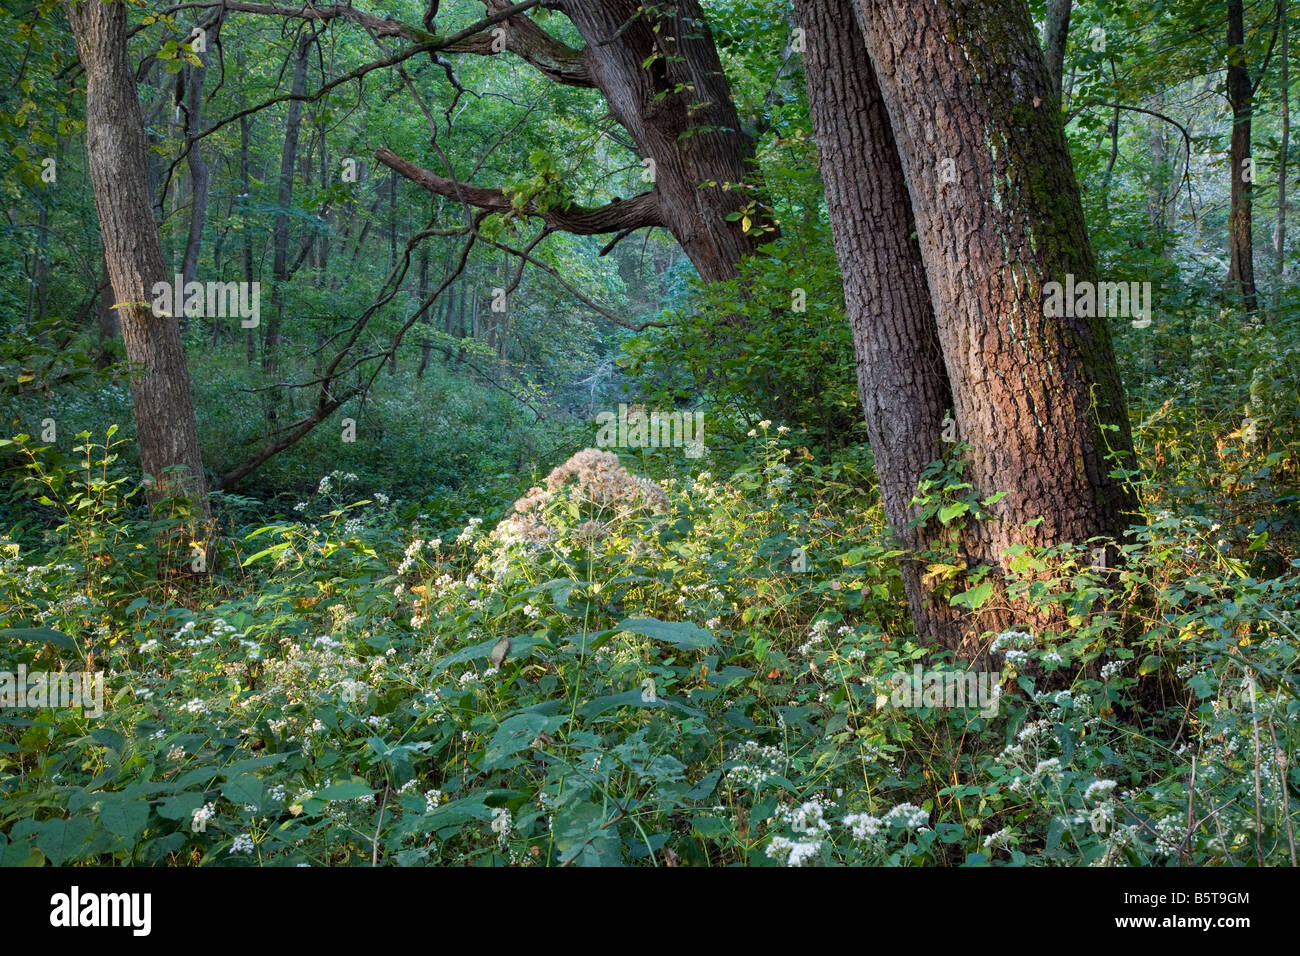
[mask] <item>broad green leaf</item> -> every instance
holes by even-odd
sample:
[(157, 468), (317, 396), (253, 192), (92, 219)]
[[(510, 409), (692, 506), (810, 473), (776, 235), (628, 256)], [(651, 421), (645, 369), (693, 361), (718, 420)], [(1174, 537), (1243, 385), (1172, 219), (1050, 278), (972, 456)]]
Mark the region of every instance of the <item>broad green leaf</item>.
[(993, 589), (993, 583), (987, 581), (975, 587), (952, 596), (949, 601), (952, 605), (968, 607), (972, 610), (977, 610), (992, 597)]
[(37, 628), (6, 628), (0, 629), (0, 637), (10, 637), (25, 641), (41, 641), (52, 644), (75, 653), (80, 653), (74, 639), (67, 635), (50, 628), (39, 627)]
[(683, 649), (696, 650), (707, 648), (714, 643), (714, 637), (710, 632), (690, 622), (666, 622), (650, 618), (628, 618), (617, 624), (615, 630), (636, 633)]
[(243, 773), (227, 781), (221, 788), (222, 795), (233, 803), (240, 805), (251, 805), (260, 809), (263, 796), (263, 783), (255, 774)]
[(345, 781), (327, 786), (315, 793), (312, 799), (335, 801), (356, 799), (373, 795), (373, 791), (369, 785), (358, 781)]
[(955, 518), (969, 511), (971, 506), (964, 502), (954, 502), (940, 508), (938, 515), (939, 519), (942, 524), (946, 525)]
[(520, 713), (506, 719), (499, 726), (487, 748), (483, 760), (483, 769), (494, 768), (510, 756), (530, 746), (540, 732), (546, 728), (548, 721), (546, 716), (536, 713)]
[(100, 804), (99, 817), (102, 824), (112, 833), (132, 843), (145, 828), (149, 818), (150, 806), (146, 800), (129, 798), (123, 795), (104, 796)]
[(76, 816), (69, 819), (51, 819), (45, 821), (35, 839), (36, 845), (42, 850), (53, 866), (60, 866), (67, 859), (71, 858), (74, 852), (83, 845), (92, 832), (93, 828), (90, 820), (81, 816)]

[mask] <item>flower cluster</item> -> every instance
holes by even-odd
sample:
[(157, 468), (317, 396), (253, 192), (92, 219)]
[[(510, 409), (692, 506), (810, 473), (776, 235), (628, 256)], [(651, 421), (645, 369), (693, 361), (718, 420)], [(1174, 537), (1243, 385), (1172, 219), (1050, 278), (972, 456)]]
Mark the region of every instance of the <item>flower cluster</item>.
[(653, 482), (633, 475), (623, 468), (615, 454), (588, 448), (579, 452), (548, 474), (545, 487), (535, 487), (514, 503), (514, 514), (500, 524), (493, 535), (505, 543), (521, 542), (533, 545), (552, 543), (558, 532), (547, 520), (545, 512), (548, 506), (563, 495), (588, 511), (595, 510), (602, 517), (585, 520), (576, 530), (578, 537), (590, 541), (598, 540), (610, 532), (612, 519), (624, 519), (638, 514), (663, 512), (668, 509), (669, 501), (665, 490)]

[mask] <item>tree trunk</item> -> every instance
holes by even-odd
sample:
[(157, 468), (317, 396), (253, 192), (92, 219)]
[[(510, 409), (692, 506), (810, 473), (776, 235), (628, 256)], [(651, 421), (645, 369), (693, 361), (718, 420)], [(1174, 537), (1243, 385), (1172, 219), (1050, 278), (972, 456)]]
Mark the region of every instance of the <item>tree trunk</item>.
[(1246, 314), (1252, 315), (1258, 307), (1253, 262), (1253, 219), (1252, 210), (1253, 170), (1251, 166), (1251, 135), (1253, 92), (1245, 57), (1243, 0), (1229, 0), (1227, 7), (1227, 94), (1232, 111), (1232, 131), (1230, 143), (1231, 195), (1229, 226), (1229, 264), (1228, 287), (1232, 293), (1241, 297)]
[(153, 316), (151, 307), (153, 283), (169, 281), (148, 189), (146, 145), (134, 77), (127, 55), (125, 4), (92, 1), (67, 3), (66, 10), (86, 78), (87, 157), (108, 267), (127, 356), (134, 369), (131, 385), (142, 471), (150, 478), (145, 495), (151, 505), (178, 494), (188, 495), (201, 519), (208, 518), (208, 506), (188, 370), (175, 316)]
[(460, 344), (456, 354), (456, 363), (458, 367), (463, 363), (467, 355), (467, 351), (464, 341), (465, 337), (470, 334), (470, 326), (467, 313), (468, 303), (467, 290), (468, 276), (457, 281), (455, 285), (459, 290), (457, 317), (458, 323), (458, 336)]
[[(241, 226), (243, 280), (251, 285), (254, 280), (252, 231), (247, 219), (251, 205), (251, 184), (250, 161), (251, 115), (244, 115), (239, 119), (240, 147), (239, 170), (240, 177), (243, 221)], [(256, 362), (257, 331), (252, 328), (246, 328), (245, 334), (246, 361), (250, 367)], [(240, 75), (244, 75), (244, 55), (242, 49), (237, 56), (237, 65)], [(241, 88), (240, 109), (247, 107), (246, 95)]]
[(120, 334), (120, 329), (117, 311), (113, 308), (114, 297), (107, 265), (105, 261), (102, 266), (101, 290), (98, 295), (97, 309), (98, 319), (98, 348), (96, 362), (98, 368), (105, 369), (113, 363), (113, 354), (109, 342)]
[[(586, 44), (581, 51), (570, 50), (541, 33), (535, 22), (522, 15), (505, 21), (511, 50), (531, 39), (550, 49), (558, 46), (566, 58), (567, 70), (541, 66), (545, 74), (579, 86), (598, 87), (614, 119), (628, 132), (647, 166), (643, 177), (653, 183), (655, 217), (675, 236), (705, 282), (735, 277), (739, 260), (775, 235), (753, 192), (744, 188), (754, 150), (753, 139), (743, 132), (714, 42), (698, 0), (683, 0), (647, 5), (637, 0), (562, 0), (554, 5), (570, 19)], [(420, 184), (456, 201), (463, 190), (424, 178)], [(505, 7), (505, 0), (488, 0), (489, 11)], [(740, 214), (749, 214), (751, 229), (746, 232)], [(612, 223), (608, 231), (618, 232), (625, 224)], [(623, 212), (637, 218), (625, 201)], [(381, 153), (381, 162), (394, 163)]]
[[(285, 138), (282, 153), (277, 195), (277, 210), (273, 228), (273, 271), (272, 306), (263, 345), (263, 366), (273, 377), (278, 374), (278, 347), (281, 335), (285, 294), (289, 273), (288, 254), (289, 220), (292, 203), (296, 159), (302, 112), (302, 99), (292, 99), (289, 104), (285, 124)], [(306, 77), (310, 49), (315, 35), (305, 32), (299, 42), (294, 64), (290, 91), (296, 96), (304, 96), (306, 89)]]
[[(1131, 468), (1133, 442), (1106, 318), (1049, 315), (1044, 286), (1050, 282), (1096, 282), (1096, 268), (1054, 92), (1024, 0), (987, 0), (977, 5), (950, 0), (855, 0), (855, 7), (898, 145), (915, 217), (940, 341), (953, 395), (958, 436), (970, 445), (967, 478), (980, 496), (1011, 492), (988, 509), (994, 520), (975, 522), (976, 539), (965, 564), (1007, 571), (1009, 548), (1120, 537), (1136, 502), (1124, 484), (1112, 476), (1111, 449)], [(997, 601), (986, 606), (980, 622), (996, 627), (1024, 621), (1028, 611)]]
[(28, 328), (45, 317), (48, 298), (48, 286), (49, 268), (48, 261), (49, 202), (43, 196), (39, 203), (38, 224), (35, 248), (32, 261), (31, 277), (28, 293), (26, 323)]
[[(418, 262), (417, 285), (417, 296), (421, 305), (429, 296), (429, 269), (430, 251), (428, 241), (421, 244)], [(421, 358), (416, 375), (417, 379), (423, 379), (430, 360), (432, 345), (430, 329), (433, 319), (426, 309), (420, 320), (425, 329), (421, 345)], [(436, 307), (438, 314), (449, 308), (445, 296), (440, 296)]]
[(608, 0), (602, 3), (568, 0), (561, 5), (586, 42), (587, 63), (615, 118), (631, 135), (643, 157), (653, 160), (655, 190), (667, 225), (706, 282), (735, 277), (741, 256), (753, 253), (761, 241), (770, 241), (771, 235), (760, 237), (757, 228), (746, 234), (739, 222), (728, 222), (728, 216), (743, 209), (751, 197), (743, 190), (722, 188), (748, 180), (754, 145), (742, 129), (710, 30), (697, 0), (648, 7), (637, 0)]
[(796, 15), (805, 32), (804, 64), (809, 103), (832, 228), (856, 350), (859, 390), (886, 514), (891, 526), (912, 556), (901, 565), (907, 594), (919, 640), (958, 650), (963, 636), (962, 619), (945, 598), (935, 593), (936, 578), (925, 579), (923, 554), (939, 543), (931, 539), (937, 527), (908, 527), (920, 509), (910, 507), (924, 467), (941, 455), (944, 420), (952, 402), (913, 221), (910, 203), (894, 138), (850, 0), (796, 0)]
[(1063, 88), (1064, 60), (1069, 31), (1072, 0), (1048, 0), (1043, 37), (1043, 51), (1048, 71), (1058, 102), (1062, 102)]
[[(206, 48), (196, 54), (203, 63), (204, 67), (186, 67), (185, 131), (188, 150), (187, 159), (191, 181), (191, 204), (189, 228), (181, 270), (186, 284), (195, 280), (202, 246), (202, 238), (208, 202), (210, 179), (210, 169), (203, 156), (202, 141), (198, 138), (202, 131), (201, 115), (202, 95), (208, 57)], [(216, 327), (218, 319), (209, 315), (209, 319)], [(212, 40), (216, 39), (214, 28)]]
[(1273, 303), (1274, 312), (1280, 315), (1281, 295), (1285, 280), (1285, 239), (1286, 231), (1287, 181), (1290, 121), (1289, 116), (1289, 42), (1288, 5), (1287, 0), (1280, 0), (1279, 7), (1280, 29), (1280, 70), (1279, 87), (1281, 100), (1279, 144), (1277, 216), (1274, 238), (1274, 265), (1275, 281)]
[(470, 309), (470, 335), (472, 340), (476, 342), (480, 340), (481, 323), (480, 314), (480, 297), (476, 285), (472, 290)]
[[(1151, 161), (1151, 175), (1147, 192), (1147, 221), (1151, 231), (1149, 247), (1154, 256), (1162, 258), (1167, 254), (1169, 189), (1168, 164), (1168, 135), (1167, 124), (1162, 118), (1148, 117), (1148, 143)], [(1149, 109), (1158, 112), (1164, 112), (1164, 88), (1159, 86), (1149, 99)]]

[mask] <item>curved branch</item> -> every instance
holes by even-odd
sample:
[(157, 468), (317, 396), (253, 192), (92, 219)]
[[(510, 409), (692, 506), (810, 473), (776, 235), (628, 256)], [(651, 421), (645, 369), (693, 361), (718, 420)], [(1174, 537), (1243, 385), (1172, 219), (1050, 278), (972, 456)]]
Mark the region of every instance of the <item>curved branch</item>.
[(1194, 207), (1191, 189), (1190, 170), (1190, 159), (1192, 151), (1191, 135), (1183, 124), (1163, 113), (1149, 109), (1125, 104), (1092, 101), (1084, 103), (1072, 110), (1065, 120), (1065, 125), (1069, 124), (1078, 114), (1089, 108), (1097, 106), (1139, 113), (1152, 116), (1170, 124), (1180, 131), (1185, 144), (1184, 171), (1180, 181), (1187, 184), (1189, 204)]
[[(626, 200), (617, 200), (603, 207), (589, 208), (572, 205), (565, 209), (539, 210), (531, 200), (521, 211), (525, 215), (540, 218), (551, 228), (577, 235), (594, 235), (665, 224), (655, 193), (644, 193)], [(443, 177), (403, 159), (384, 146), (373, 153), (377, 160), (397, 173), (432, 193), (492, 212), (504, 213), (517, 212), (510, 199), (502, 190), (471, 185)]]
[(317, 21), (325, 21), (342, 18), (365, 27), (379, 37), (401, 37), (423, 44), (428, 44), (431, 49), (443, 50), (465, 41), (486, 29), (538, 6), (541, 0), (527, 0), (519, 3), (494, 5), (488, 16), (464, 29), (444, 37), (419, 28), (405, 24), (388, 17), (380, 17), (354, 9), (350, 4), (284, 6), (275, 4), (239, 2), (239, 0), (225, 0), (222, 4), (226, 10), (262, 15), (268, 15)]
[[(504, 22), (504, 49), (515, 54), (556, 82), (581, 88), (595, 88), (595, 83), (588, 70), (585, 55), (554, 38), (534, 22), (521, 14), (538, 5), (539, 1), (511, 4), (496, 0), (488, 0), (488, 17), (466, 30), (442, 39), (430, 31), (354, 9), (350, 4), (288, 6), (270, 3), (256, 3), (228, 0), (224, 9), (240, 12), (321, 21), (344, 19), (364, 27), (376, 37), (400, 37), (419, 43), (434, 43), (441, 52), (496, 55), (502, 45), (496, 37), (481, 31)], [(426, 16), (426, 25), (433, 22)]]
[[(584, 51), (570, 47), (549, 34), (531, 19), (525, 16), (513, 15), (504, 22), (507, 28), (502, 38), (503, 44), (490, 34), (479, 34), (446, 48), (444, 52), (494, 56), (503, 49), (518, 56), (550, 79), (561, 84), (581, 88), (596, 88), (596, 83), (589, 69)], [(502, 0), (485, 0), (488, 11), (495, 13), (504, 12), (508, 5)]]

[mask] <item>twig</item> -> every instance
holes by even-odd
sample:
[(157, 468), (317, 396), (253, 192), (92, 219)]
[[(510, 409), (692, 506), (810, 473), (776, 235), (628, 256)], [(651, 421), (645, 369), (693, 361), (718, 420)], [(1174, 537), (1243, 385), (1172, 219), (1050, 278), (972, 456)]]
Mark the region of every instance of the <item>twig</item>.
[(372, 867), (377, 866), (378, 848), (378, 842), (386, 805), (387, 797), (389, 793), (389, 787), (385, 785), (383, 798), (380, 809), (379, 816), (374, 838), (372, 840)]

